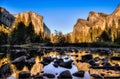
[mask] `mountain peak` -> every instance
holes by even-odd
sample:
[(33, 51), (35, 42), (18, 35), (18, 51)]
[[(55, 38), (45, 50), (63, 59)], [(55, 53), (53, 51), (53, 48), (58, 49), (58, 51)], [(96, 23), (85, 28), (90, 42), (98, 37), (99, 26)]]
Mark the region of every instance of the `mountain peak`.
[(119, 4), (113, 13), (113, 15), (115, 15), (120, 16), (120, 4)]
[(9, 13), (4, 7), (0, 7), (0, 12), (5, 12)]

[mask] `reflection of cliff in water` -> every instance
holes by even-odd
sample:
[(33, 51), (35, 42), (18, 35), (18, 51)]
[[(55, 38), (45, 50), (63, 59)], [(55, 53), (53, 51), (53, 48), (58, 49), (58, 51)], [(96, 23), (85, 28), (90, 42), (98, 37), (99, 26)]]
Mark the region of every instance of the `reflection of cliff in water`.
[[(74, 62), (75, 65), (79, 71), (85, 71), (91, 73), (89, 74), (94, 74), (98, 75), (102, 77), (113, 76), (119, 76), (120, 65), (120, 61), (119, 58), (115, 60), (111, 59), (111, 58), (115, 57), (119, 57), (120, 55), (120, 51), (116, 49), (102, 48), (71, 48), (73, 47), (60, 48), (54, 47), (56, 48), (27, 48), (13, 47), (9, 49), (9, 51), (8, 53), (5, 47), (3, 49), (1, 46), (0, 55), (1, 58), (0, 63), (0, 67), (4, 68), (5, 66), (3, 67), (1, 67), (7, 63), (9, 63), (12, 70), (11, 74), (5, 76), (7, 77), (12, 76), (16, 78), (18, 78), (18, 74), (22, 71), (26, 71), (31, 73), (31, 76), (45, 73), (42, 71), (44, 70), (43, 68), (45, 64), (48, 65), (48, 63), (46, 63), (42, 62), (44, 61), (44, 57), (50, 57), (50, 56), (54, 58), (64, 58), (62, 57), (72, 58)], [(50, 60), (48, 58), (47, 62)], [(6, 74), (9, 73), (8, 71)], [(55, 61), (54, 59), (53, 63)]]

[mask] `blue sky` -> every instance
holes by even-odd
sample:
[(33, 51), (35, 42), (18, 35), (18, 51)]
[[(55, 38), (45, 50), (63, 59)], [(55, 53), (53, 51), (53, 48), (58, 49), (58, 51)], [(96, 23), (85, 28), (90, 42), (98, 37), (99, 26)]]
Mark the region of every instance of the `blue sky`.
[(88, 16), (90, 11), (101, 12), (108, 14), (110, 14), (115, 10), (117, 6), (120, 2), (120, 0), (0, 0), (0, 6), (1, 6), (7, 9), (10, 13), (15, 14), (27, 11), (32, 11), (39, 14), (40, 16), (41, 14), (44, 18), (44, 21), (46, 25), (50, 28), (51, 32), (54, 33), (54, 30), (62, 31), (65, 34), (73, 31), (73, 28), (78, 18), (88, 19), (87, 18)]

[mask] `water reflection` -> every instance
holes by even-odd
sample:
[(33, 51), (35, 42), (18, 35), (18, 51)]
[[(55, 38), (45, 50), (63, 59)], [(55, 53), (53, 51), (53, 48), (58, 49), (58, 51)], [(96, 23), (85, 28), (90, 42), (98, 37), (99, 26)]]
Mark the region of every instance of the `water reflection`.
[[(53, 62), (52, 62), (48, 65), (44, 67), (40, 62), (42, 62), (44, 57), (61, 58), (67, 57), (72, 59), (74, 61), (73, 63), (75, 64), (73, 68), (73, 69), (70, 70), (72, 74), (77, 71), (84, 70), (87, 75), (88, 78), (89, 76), (89, 74), (95, 74), (101, 76), (102, 78), (108, 76), (119, 76), (120, 72), (119, 70), (109, 69), (95, 69), (90, 67), (93, 65), (94, 65), (102, 67), (105, 65), (105, 67), (107, 67), (109, 63), (111, 67), (117, 65), (119, 68), (120, 64), (120, 60), (111, 60), (111, 57), (115, 56), (119, 57), (120, 55), (120, 51), (115, 49), (104, 49), (88, 48), (84, 49), (80, 48), (11, 48), (10, 47), (9, 52), (4, 49), (6, 48), (2, 48), (2, 50), (0, 50), (0, 68), (3, 64), (10, 63), (11, 69), (12, 67), (13, 72), (9, 78), (13, 79), (13, 77), (16, 78), (18, 78), (18, 74), (22, 71), (27, 71), (31, 73), (31, 76), (38, 74), (42, 74), (44, 70), (44, 73), (51, 73), (51, 71), (49, 69), (51, 68), (53, 69), (53, 73), (55, 71), (58, 73), (57, 76), (64, 70), (66, 70), (66, 69), (59, 67), (60, 68), (52, 68), (53, 67)], [(20, 61), (19, 63), (21, 64), (17, 64), (20, 69), (17, 68), (15, 64), (11, 64), (15, 59), (21, 57), (21, 56), (25, 56), (25, 58), (21, 59), (18, 60)], [(90, 59), (84, 58), (82, 57), (88, 54), (91, 54), (92, 56), (92, 58)], [(29, 60), (32, 58), (34, 58), (33, 60)], [(34, 60), (35, 58), (35, 62), (33, 65)], [(27, 64), (25, 63), (29, 63), (29, 65)], [(59, 74), (58, 72), (59, 70)], [(76, 77), (75, 79), (77, 79)], [(55, 76), (55, 73), (54, 74)]]

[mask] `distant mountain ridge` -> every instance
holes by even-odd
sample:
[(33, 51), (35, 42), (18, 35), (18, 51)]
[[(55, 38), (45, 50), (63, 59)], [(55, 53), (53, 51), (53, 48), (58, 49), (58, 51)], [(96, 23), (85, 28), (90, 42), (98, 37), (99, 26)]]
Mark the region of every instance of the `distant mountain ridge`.
[(78, 19), (78, 20), (74, 27), (73, 26), (72, 38), (71, 38), (73, 43), (80, 42), (78, 43), (83, 42), (91, 42), (104, 41), (108, 41), (115, 42), (119, 40), (120, 36), (120, 4), (119, 4), (115, 11), (111, 14), (108, 15), (108, 14), (93, 12), (93, 11), (89, 13), (89, 15), (87, 19), (87, 20), (82, 19)]

